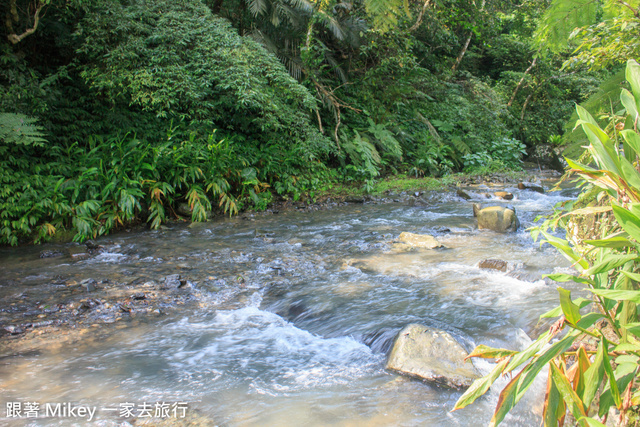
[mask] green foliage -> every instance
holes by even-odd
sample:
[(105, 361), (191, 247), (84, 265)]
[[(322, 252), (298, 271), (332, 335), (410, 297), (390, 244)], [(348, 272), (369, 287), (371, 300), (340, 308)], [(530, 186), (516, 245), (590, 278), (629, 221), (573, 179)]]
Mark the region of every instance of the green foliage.
[(84, 36), (84, 44), (80, 50), (86, 62), (82, 75), (93, 90), (117, 105), (131, 106), (156, 115), (208, 126), (214, 126), (226, 132), (243, 135), (260, 143), (306, 146), (310, 156), (326, 154), (330, 149), (330, 141), (324, 138), (310, 123), (310, 111), (316, 108), (316, 101), (306, 89), (289, 76), (279, 61), (251, 39), (240, 37), (227, 21), (211, 14), (208, 8), (199, 1), (164, 1), (136, 0), (126, 7), (115, 1), (95, 9), (83, 19), (79, 35)]
[(135, 222), (145, 221), (154, 229), (176, 214), (174, 210), (182, 202), (189, 206), (192, 221), (206, 221), (208, 212), (215, 208), (232, 215), (249, 202), (257, 209), (264, 209), (272, 199), (268, 184), (260, 180), (260, 171), (244, 157), (242, 146), (232, 140), (217, 140), (214, 133), (203, 139), (194, 133), (182, 134), (175, 128), (171, 128), (162, 142), (152, 144), (130, 135), (120, 138), (104, 139), (98, 136), (90, 138), (86, 147), (74, 144), (65, 150), (57, 149), (46, 158), (40, 159), (36, 145), (2, 143), (3, 173), (3, 189), (0, 195), (1, 218), (0, 243), (16, 244), (22, 239), (32, 239), (37, 242), (48, 238), (60, 229), (72, 229), (76, 232), (74, 240), (82, 240), (98, 236)]
[(591, 0), (554, 0), (544, 14), (535, 34), (535, 41), (539, 46), (543, 46), (555, 52), (559, 52), (567, 48), (567, 44), (570, 36), (576, 29), (590, 24), (595, 21), (599, 6), (598, 2)]
[(28, 117), (22, 114), (0, 113), (0, 140), (7, 145), (28, 145), (43, 146), (46, 141), (43, 137), (44, 135), (42, 127), (36, 125), (37, 119)]
[[(572, 281), (585, 284), (593, 295), (593, 300), (572, 299), (569, 291), (559, 287), (560, 306), (541, 317), (562, 317), (527, 349), (505, 357), (493, 372), (475, 383), (458, 401), (456, 409), (466, 406), (485, 393), (498, 376), (495, 370), (507, 375), (526, 362), (501, 393), (490, 425), (497, 425), (521, 398), (545, 365), (550, 367), (543, 416), (545, 426), (562, 424), (568, 410), (580, 425), (603, 425), (612, 407), (620, 412), (620, 425), (624, 424), (628, 410), (640, 403), (638, 380), (640, 376), (640, 325), (637, 307), (640, 300), (638, 263), (640, 259), (640, 174), (637, 169), (640, 153), (640, 136), (635, 125), (619, 132), (614, 128), (609, 135), (599, 127), (595, 119), (583, 108), (577, 107), (579, 118), (577, 124), (585, 133), (589, 142), (588, 150), (594, 163), (594, 168), (568, 159), (571, 169), (610, 201), (610, 206), (585, 208), (572, 211), (567, 215), (593, 214), (605, 210), (611, 211), (615, 219), (613, 229), (601, 239), (585, 241), (586, 251), (547, 232), (544, 226), (536, 231), (573, 263), (580, 275), (550, 275), (552, 279), (563, 282)], [(634, 93), (623, 90), (621, 98), (629, 115), (636, 116), (640, 98), (640, 66), (634, 59), (627, 62), (626, 77)], [(473, 352), (474, 357), (495, 358), (495, 350), (480, 346)], [(545, 347), (561, 329), (568, 329), (567, 334), (552, 345)], [(597, 345), (597, 351), (586, 351), (585, 337)], [(590, 305), (595, 309), (587, 313), (580, 310)], [(580, 344), (571, 350), (571, 344), (577, 340)]]
[(485, 151), (467, 154), (463, 156), (465, 168), (465, 171), (470, 173), (487, 172), (493, 172), (507, 169), (516, 170), (521, 170), (522, 158), (526, 153), (524, 144), (512, 138), (503, 138), (502, 140), (489, 143)]

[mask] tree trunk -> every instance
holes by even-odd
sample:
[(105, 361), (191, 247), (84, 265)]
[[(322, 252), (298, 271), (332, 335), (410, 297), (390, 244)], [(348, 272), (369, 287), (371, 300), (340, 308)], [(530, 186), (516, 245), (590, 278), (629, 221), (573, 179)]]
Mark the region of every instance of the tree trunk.
[(514, 101), (516, 96), (524, 81), (526, 76), (531, 70), (535, 65), (537, 60), (537, 57), (535, 57), (532, 62), (530, 66), (525, 70), (524, 74), (514, 90), (514, 91), (507, 105), (507, 107), (511, 107), (511, 106)]
[[(463, 58), (469, 46), (471, 39), (473, 35), (473, 31), (470, 31), (470, 32), (464, 45), (462, 50), (458, 56), (455, 63), (454, 64), (451, 69), (452, 72), (455, 73)], [(483, 0), (481, 6), (478, 12), (482, 12), (484, 9), (486, 4), (486, 0)], [(472, 21), (475, 23), (475, 20)], [(474, 4), (475, 6), (475, 1)]]

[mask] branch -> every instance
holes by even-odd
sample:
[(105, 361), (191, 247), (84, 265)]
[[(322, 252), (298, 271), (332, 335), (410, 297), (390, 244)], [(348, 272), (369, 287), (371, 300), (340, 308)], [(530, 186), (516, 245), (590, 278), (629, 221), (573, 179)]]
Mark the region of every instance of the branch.
[[(16, 44), (22, 41), (26, 37), (34, 33), (37, 29), (39, 23), (40, 17), (40, 13), (45, 4), (42, 2), (39, 2), (34, 14), (34, 23), (32, 28), (29, 28), (19, 35), (15, 33), (9, 34), (7, 37), (12, 44)], [(15, 4), (14, 0), (11, 4)]]
[(415, 23), (409, 30), (409, 32), (413, 32), (414, 31), (421, 25), (424, 14), (426, 11), (431, 2), (431, 0), (426, 0), (421, 11), (420, 12)]
[(525, 113), (527, 106), (533, 95), (533, 93), (529, 94), (524, 103), (521, 111), (521, 115), (520, 120), (522, 121), (524, 118)]
[(530, 66), (526, 69), (521, 79), (517, 85), (507, 105), (507, 107), (511, 107), (512, 104), (515, 99), (516, 95), (521, 87), (524, 81), (526, 76), (531, 70), (535, 65), (537, 60), (537, 57), (535, 57), (532, 62)]
[(619, 0), (618, 3), (628, 8), (633, 14), (636, 19), (640, 18), (640, 14), (639, 10), (634, 9), (632, 6), (625, 1), (623, 1)]

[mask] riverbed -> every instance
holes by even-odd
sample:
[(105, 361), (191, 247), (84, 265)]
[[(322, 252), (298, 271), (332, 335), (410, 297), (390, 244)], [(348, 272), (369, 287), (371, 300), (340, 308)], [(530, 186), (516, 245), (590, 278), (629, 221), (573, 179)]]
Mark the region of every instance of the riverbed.
[[(557, 285), (541, 279), (543, 274), (566, 270), (570, 265), (555, 249), (533, 242), (527, 230), (536, 216), (549, 212), (556, 203), (575, 197), (574, 189), (542, 194), (505, 185), (472, 189), (483, 204), (515, 206), (522, 227), (516, 232), (505, 234), (476, 229), (471, 202), (463, 200), (453, 191), (419, 194), (360, 204), (339, 205), (313, 212), (283, 211), (276, 214), (251, 214), (199, 224), (175, 224), (156, 231), (125, 232), (97, 240), (100, 252), (77, 260), (68, 256), (39, 258), (43, 250), (64, 252), (74, 244), (0, 250), (0, 296), (6, 304), (29, 293), (48, 298), (59, 292), (86, 292), (89, 301), (107, 292), (132, 288), (116, 317), (105, 314), (67, 325), (63, 339), (56, 340), (54, 332), (33, 338), (5, 336), (0, 343), (0, 423), (11, 425), (137, 425), (161, 420), (160, 415), (169, 415), (173, 424), (195, 419), (203, 425), (240, 426), (485, 426), (491, 418), (503, 380), (475, 404), (461, 411), (450, 412), (462, 392), (404, 378), (384, 370), (385, 358), (395, 336), (405, 324), (420, 323), (449, 331), (469, 350), (479, 344), (522, 350), (546, 325), (538, 325), (538, 316), (557, 305)], [(540, 424), (542, 380), (505, 420), (504, 425), (527, 426)], [(445, 248), (404, 250), (393, 245), (403, 231), (435, 236)], [(180, 275), (172, 297), (143, 306), (137, 299), (146, 284), (159, 295), (170, 276)], [(93, 417), (67, 417), (46, 411), (59, 403), (96, 409)], [(479, 268), (478, 263), (487, 258), (507, 261), (507, 271)], [(484, 198), (499, 189), (513, 193), (511, 201)], [(483, 374), (491, 370), (491, 363), (476, 360), (476, 366)], [(77, 307), (74, 313), (99, 312), (100, 306)], [(8, 410), (21, 408), (20, 416), (9, 416)], [(38, 313), (42, 321), (53, 315)]]

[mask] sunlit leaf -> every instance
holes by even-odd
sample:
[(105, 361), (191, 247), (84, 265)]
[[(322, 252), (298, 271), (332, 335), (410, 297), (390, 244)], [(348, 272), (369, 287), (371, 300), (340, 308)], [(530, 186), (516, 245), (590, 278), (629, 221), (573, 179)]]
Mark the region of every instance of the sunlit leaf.
[(564, 316), (568, 322), (575, 325), (581, 318), (579, 307), (572, 302), (571, 297), (571, 292), (560, 287), (558, 287), (558, 290), (560, 298), (560, 302)]
[(453, 410), (455, 410), (463, 408), (474, 402), (477, 398), (483, 395), (488, 391), (490, 387), (501, 374), (508, 363), (508, 359), (505, 359), (496, 365), (490, 373), (483, 377), (474, 381), (474, 382), (457, 401)]

